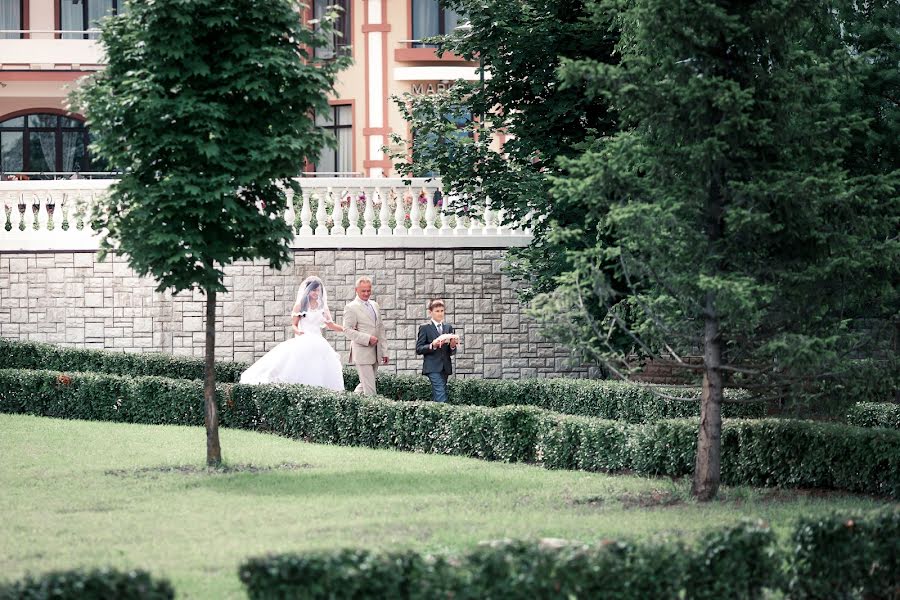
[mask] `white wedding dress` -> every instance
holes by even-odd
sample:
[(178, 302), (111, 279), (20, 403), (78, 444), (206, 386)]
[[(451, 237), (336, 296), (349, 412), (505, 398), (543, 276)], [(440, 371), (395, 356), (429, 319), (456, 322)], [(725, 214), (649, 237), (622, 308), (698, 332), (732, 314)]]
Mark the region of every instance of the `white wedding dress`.
[(340, 357), (321, 333), (325, 323), (324, 310), (309, 310), (304, 318), (300, 319), (299, 327), (303, 333), (283, 342), (268, 352), (242, 374), (240, 380), (240, 384), (257, 384), (280, 383), (301, 384), (323, 387), (338, 391), (344, 390), (344, 384)]

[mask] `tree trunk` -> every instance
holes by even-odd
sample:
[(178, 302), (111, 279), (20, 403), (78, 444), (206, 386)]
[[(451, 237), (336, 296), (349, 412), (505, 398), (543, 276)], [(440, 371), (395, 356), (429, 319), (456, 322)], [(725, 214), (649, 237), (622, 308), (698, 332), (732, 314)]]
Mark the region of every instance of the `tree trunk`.
[(707, 316), (705, 320), (704, 343), (704, 371), (701, 401), (701, 417), (694, 474), (693, 478), (692, 493), (697, 500), (708, 501), (715, 498), (720, 484), (721, 462), (721, 432), (722, 428), (721, 407), (723, 395), (723, 379), (721, 369), (721, 339), (719, 333), (719, 322), (716, 315), (712, 293), (707, 293)]
[(207, 466), (212, 467), (219, 467), (222, 462), (218, 428), (218, 414), (216, 400), (214, 358), (215, 352), (215, 333), (216, 291), (208, 291), (206, 301), (206, 319), (204, 391), (205, 422), (207, 438)]

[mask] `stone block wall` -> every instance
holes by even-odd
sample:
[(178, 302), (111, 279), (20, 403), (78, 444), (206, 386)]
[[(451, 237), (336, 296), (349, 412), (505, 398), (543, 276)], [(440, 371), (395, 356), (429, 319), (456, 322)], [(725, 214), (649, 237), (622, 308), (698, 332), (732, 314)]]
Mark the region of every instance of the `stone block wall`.
[[(435, 249), (296, 250), (292, 264), (277, 272), (261, 261), (237, 263), (226, 268), (227, 294), (219, 295), (216, 356), (226, 360), (254, 361), (290, 335), (290, 312), (300, 281), (312, 274), (325, 280), (334, 320), (341, 321), (344, 304), (353, 299), (355, 278), (366, 274), (374, 280), (374, 299), (379, 302), (387, 327), (392, 364), (386, 369), (391, 372), (417, 373), (422, 365), (413, 348), (418, 325), (427, 319), (426, 305), (432, 297), (441, 297), (447, 302), (447, 318), (460, 332), (464, 341), (454, 364), (458, 375), (494, 378), (514, 378), (561, 375), (587, 377), (588, 369), (568, 367), (568, 351), (543, 338), (516, 298), (516, 284), (502, 274), (503, 249)], [(91, 252), (0, 253), (0, 337), (136, 352), (150, 351), (199, 356), (204, 352), (204, 297), (198, 292), (174, 295), (154, 291), (154, 281), (136, 276), (123, 257), (111, 256), (101, 264)], [(326, 336), (347, 361), (347, 340), (337, 333), (326, 332)]]

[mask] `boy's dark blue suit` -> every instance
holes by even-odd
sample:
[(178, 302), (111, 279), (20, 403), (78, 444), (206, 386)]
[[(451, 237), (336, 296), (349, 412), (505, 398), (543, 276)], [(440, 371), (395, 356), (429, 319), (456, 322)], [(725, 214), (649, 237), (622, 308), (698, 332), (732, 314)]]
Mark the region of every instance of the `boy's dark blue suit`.
[[(446, 381), (448, 376), (452, 373), (452, 362), (451, 357), (456, 354), (456, 349), (451, 349), (448, 343), (438, 348), (431, 348), (431, 343), (441, 335), (432, 321), (419, 326), (416, 344), (416, 353), (423, 356), (423, 366), (422, 373), (430, 378), (432, 384), (433, 400), (444, 403), (447, 399)], [(442, 323), (442, 334), (454, 334), (454, 327), (448, 323)]]

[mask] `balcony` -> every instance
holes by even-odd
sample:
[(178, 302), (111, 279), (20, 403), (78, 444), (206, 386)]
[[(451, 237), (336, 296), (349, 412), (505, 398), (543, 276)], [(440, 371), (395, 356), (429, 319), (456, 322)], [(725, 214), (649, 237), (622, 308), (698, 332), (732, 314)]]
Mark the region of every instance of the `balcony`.
[[(456, 216), (456, 199), (440, 196), (440, 180), (416, 178), (409, 180), (394, 178), (343, 178), (313, 179), (301, 178), (302, 194), (298, 197), (288, 192), (288, 207), (283, 216), (292, 226), (294, 236), (289, 246), (296, 249), (413, 248), (505, 248), (529, 245), (532, 236), (507, 219), (502, 211), (491, 210), (490, 206), (473, 209), (469, 216)], [(91, 251), (99, 248), (98, 232), (91, 229), (91, 210), (97, 199), (106, 194), (114, 179), (81, 179), (44, 181), (0, 181), (0, 205), (5, 210), (0, 217), (0, 252), (33, 251)]]
[(60, 30), (4, 30), (0, 33), (26, 33), (30, 37), (26, 39), (0, 39), (0, 68), (4, 71), (19, 71), (36, 70), (40, 71), (71, 70), (78, 71), (99, 69), (105, 63), (99, 41), (90, 39), (53, 39), (56, 34), (74, 33)]
[(464, 58), (450, 52), (445, 53), (440, 57), (437, 56), (437, 48), (433, 45), (424, 44), (419, 40), (402, 40), (398, 43), (403, 46), (394, 50), (394, 58), (395, 62), (404, 63), (416, 63), (429, 62), (457, 64), (475, 64), (471, 61), (468, 61)]

